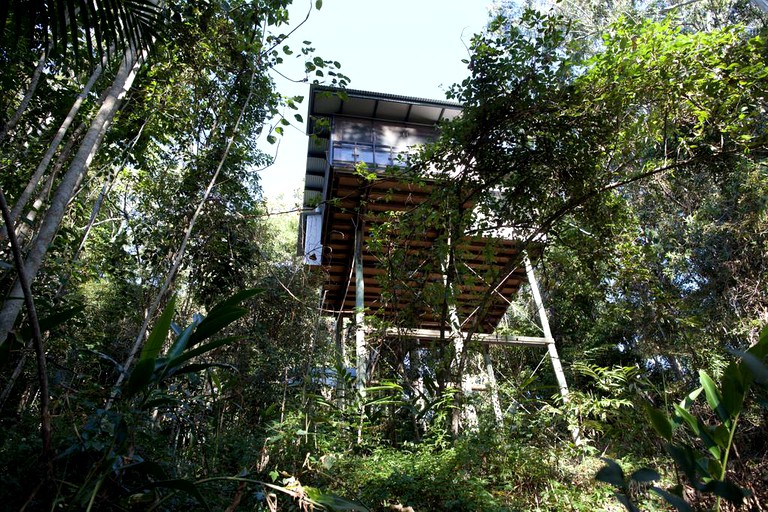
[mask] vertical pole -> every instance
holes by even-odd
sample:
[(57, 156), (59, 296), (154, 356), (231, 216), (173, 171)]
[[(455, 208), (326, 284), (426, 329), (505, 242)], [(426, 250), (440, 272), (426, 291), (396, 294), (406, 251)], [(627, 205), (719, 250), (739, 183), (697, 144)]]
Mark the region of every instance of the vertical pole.
[(345, 348), (344, 330), (343, 327), (344, 321), (343, 317), (338, 316), (334, 323), (334, 337), (336, 352), (336, 394), (338, 407), (342, 410), (346, 398), (345, 393), (346, 372), (347, 366)]
[(445, 287), (447, 312), (450, 335), (454, 348), (454, 355), (449, 367), (456, 378), (455, 384), (459, 390), (455, 396), (454, 405), (451, 416), (451, 432), (454, 437), (458, 436), (461, 430), (461, 424), (462, 416), (467, 412), (463, 406), (465, 387), (463, 362), (465, 347), (464, 339), (461, 329), (461, 324), (458, 314), (458, 309), (454, 287), (449, 281), (449, 266), (451, 262), (452, 239), (449, 235), (447, 242), (447, 253), (441, 264), (443, 283)]
[(356, 293), (355, 312), (356, 334), (356, 386), (359, 393), (364, 396), (364, 391), (368, 378), (367, 372), (368, 366), (368, 355), (365, 342), (365, 336), (364, 313), (365, 308), (364, 293), (364, 279), (362, 253), (364, 230), (363, 219), (359, 217), (356, 229), (354, 258), (355, 266)]
[(485, 366), (492, 406), (495, 420), (497, 426), (501, 426), (503, 422), (503, 417), (500, 402), (497, 383), (495, 375), (488, 345), (483, 345), (482, 350), (482, 354)]
[[(531, 261), (526, 254), (524, 260), (528, 280), (538, 313), (542, 330), (545, 338), (548, 340), (547, 347), (552, 366), (557, 380), (560, 393), (565, 404), (569, 401), (568, 395), (569, 393), (567, 384), (559, 356), (554, 341), (546, 312), (537, 282)], [(580, 444), (580, 436), (579, 429), (577, 427), (571, 432), (575, 443)]]

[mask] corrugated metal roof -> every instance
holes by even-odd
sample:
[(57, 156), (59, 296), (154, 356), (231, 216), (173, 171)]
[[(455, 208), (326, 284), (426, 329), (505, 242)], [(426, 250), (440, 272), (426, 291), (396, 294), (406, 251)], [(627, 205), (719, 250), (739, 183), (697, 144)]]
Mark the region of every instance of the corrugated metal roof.
[(410, 104), (438, 105), (459, 110), (463, 109), (461, 103), (444, 100), (437, 100), (383, 93), (353, 89), (343, 89), (313, 84), (310, 87), (310, 94), (309, 113), (313, 114), (313, 101), (316, 94), (321, 92), (335, 94), (343, 93), (351, 97), (364, 98), (375, 100), (386, 100), (403, 103)]
[(462, 107), (459, 103), (442, 100), (435, 100), (350, 89), (341, 89), (316, 85), (310, 86), (309, 111), (309, 116), (333, 116), (338, 115), (367, 118), (414, 124), (434, 124), (443, 120), (455, 118), (461, 111)]

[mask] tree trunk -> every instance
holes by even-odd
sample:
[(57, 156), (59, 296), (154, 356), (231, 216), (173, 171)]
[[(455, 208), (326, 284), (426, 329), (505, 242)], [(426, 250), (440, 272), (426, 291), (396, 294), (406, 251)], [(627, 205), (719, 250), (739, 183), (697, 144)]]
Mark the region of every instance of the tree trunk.
[(9, 121), (3, 125), (0, 131), (0, 144), (4, 141), (8, 133), (13, 130), (23, 114), (36, 91), (43, 68), (47, 59), (47, 50), (41, 56), (33, 74), (32, 79), (25, 95), (16, 111)]
[(16, 224), (17, 235), (21, 241), (26, 242), (33, 236), (34, 230), (33, 226), (37, 215), (49, 198), (55, 182), (56, 177), (63, 166), (68, 159), (76, 142), (85, 131), (87, 127), (86, 123), (82, 122), (78, 126), (62, 149), (49, 175), (46, 180), (44, 187), (40, 190), (32, 206), (26, 215), (23, 222)]
[[(124, 371), (120, 373), (115, 385), (115, 391), (122, 385), (135, 358), (142, 346), (151, 322), (155, 314), (164, 300), (182, 264), (186, 248), (197, 221), (216, 183), (239, 129), (241, 123), (252, 97), (252, 85), (257, 71), (253, 71), (250, 78), (249, 91), (242, 108), (232, 130), (231, 135), (225, 146), (223, 153), (218, 163), (215, 171), (185, 230), (180, 246), (174, 256), (172, 265), (154, 300), (147, 311), (142, 325), (129, 354), (123, 366)], [(117, 396), (116, 392), (110, 397), (107, 407), (108, 409)]]
[[(98, 149), (105, 131), (119, 109), (122, 98), (131, 87), (142, 60), (130, 47), (126, 53), (107, 95), (83, 140), (67, 171), (63, 177), (53, 197), (50, 205), (25, 260), (25, 272), (30, 281), (34, 280), (41, 266), (45, 255), (66, 213), (66, 208), (74, 193), (77, 185), (86, 173)], [(17, 278), (9, 295), (3, 303), (0, 313), (0, 340), (5, 341), (16, 320), (22, 304), (16, 297), (20, 297), (21, 287)]]
[[(104, 183), (100, 192), (93, 206), (89, 220), (85, 228), (79, 245), (72, 257), (69, 268), (70, 268), (62, 278), (58, 289), (55, 296), (56, 301), (62, 297), (66, 290), (67, 284), (71, 275), (71, 270), (79, 260), (81, 254), (92, 231), (104, 201), (117, 180), (118, 175), (120, 170), (125, 166), (127, 160), (127, 156), (120, 164), (116, 166), (113, 172)], [(147, 119), (142, 125), (138, 133), (124, 153), (131, 151), (140, 138), (148, 121)]]
[(503, 416), (499, 396), (499, 392), (492, 361), (490, 355), (490, 350), (487, 345), (483, 345), (482, 350), (482, 355), (485, 367), (488, 385), (488, 391), (490, 394), (490, 399), (494, 414), (494, 417), (497, 427), (501, 427), (503, 424)]
[[(64, 138), (79, 110), (85, 98), (86, 98), (94, 84), (101, 74), (102, 70), (102, 65), (97, 65), (85, 86), (76, 99), (58, 130), (41, 161), (21, 194), (17, 199), (11, 211), (11, 216), (14, 226), (39, 183), (48, 167), (60, 144)], [(0, 232), (0, 241), (6, 235), (4, 227)]]

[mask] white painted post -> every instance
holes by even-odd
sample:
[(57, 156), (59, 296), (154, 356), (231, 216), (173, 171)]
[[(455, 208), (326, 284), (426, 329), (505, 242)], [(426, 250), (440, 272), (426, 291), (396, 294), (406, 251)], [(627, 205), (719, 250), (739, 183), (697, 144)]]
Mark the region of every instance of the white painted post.
[(490, 354), (490, 349), (486, 343), (482, 348), (482, 354), (485, 365), (485, 367), (488, 384), (492, 407), (493, 408), (495, 421), (497, 426), (501, 426), (503, 423), (503, 417), (500, 402), (497, 383)]
[(367, 372), (368, 366), (368, 356), (365, 338), (365, 333), (364, 316), (365, 312), (364, 291), (364, 279), (362, 253), (364, 229), (362, 218), (358, 218), (358, 224), (356, 230), (354, 259), (356, 286), (355, 318), (356, 326), (356, 387), (361, 396), (365, 396), (365, 388), (368, 378)]
[[(569, 391), (559, 356), (554, 341), (546, 312), (537, 282), (531, 261), (526, 254), (524, 261), (528, 280), (538, 313), (542, 330), (545, 338), (550, 341), (547, 345), (552, 366), (557, 380), (560, 393), (565, 404), (569, 401), (568, 395)], [(573, 439), (576, 444), (581, 444), (579, 429), (575, 428), (572, 432)]]

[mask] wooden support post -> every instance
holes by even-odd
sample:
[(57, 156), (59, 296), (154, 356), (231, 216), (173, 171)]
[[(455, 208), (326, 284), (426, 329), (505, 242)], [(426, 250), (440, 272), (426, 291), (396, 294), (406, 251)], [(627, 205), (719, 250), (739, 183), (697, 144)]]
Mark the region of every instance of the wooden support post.
[(334, 338), (336, 353), (336, 394), (338, 408), (342, 409), (346, 398), (345, 393), (345, 387), (347, 363), (345, 342), (344, 335), (344, 317), (338, 316), (334, 323)]
[(498, 391), (498, 387), (493, 368), (492, 361), (490, 357), (490, 350), (488, 345), (484, 344), (482, 347), (482, 354), (485, 366), (492, 407), (494, 412), (494, 416), (497, 426), (501, 426), (503, 423), (503, 418)]
[[(559, 389), (563, 402), (567, 403), (569, 399), (568, 396), (569, 392), (562, 366), (554, 341), (546, 312), (531, 262), (527, 254), (524, 259), (528, 281), (531, 289), (535, 305), (537, 309), (542, 330), (545, 338), (552, 341), (547, 346), (550, 359), (557, 381)], [(574, 443), (581, 444), (579, 429), (575, 428), (572, 432)]]
[(364, 318), (365, 312), (364, 289), (364, 271), (362, 255), (364, 232), (364, 227), (362, 217), (358, 217), (358, 222), (356, 228), (354, 257), (356, 288), (355, 319), (356, 334), (355, 338), (356, 342), (356, 387), (361, 396), (365, 396), (365, 389), (368, 379), (368, 356), (365, 338), (365, 329)]

